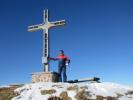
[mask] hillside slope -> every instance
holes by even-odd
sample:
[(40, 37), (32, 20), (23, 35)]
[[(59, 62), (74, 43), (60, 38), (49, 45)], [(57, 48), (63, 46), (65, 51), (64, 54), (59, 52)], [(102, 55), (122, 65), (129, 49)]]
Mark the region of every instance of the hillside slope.
[(103, 83), (77, 83), (73, 84), (67, 83), (43, 83), (27, 84), (22, 87), (15, 90), (16, 93), (18, 94), (20, 94), (12, 99), (13, 100), (133, 100), (133, 87), (126, 86), (114, 83), (105, 82)]
[(14, 97), (18, 95), (14, 90), (18, 88), (23, 86), (23, 84), (20, 84), (18, 85), (3, 86), (0, 86), (0, 100), (10, 100)]

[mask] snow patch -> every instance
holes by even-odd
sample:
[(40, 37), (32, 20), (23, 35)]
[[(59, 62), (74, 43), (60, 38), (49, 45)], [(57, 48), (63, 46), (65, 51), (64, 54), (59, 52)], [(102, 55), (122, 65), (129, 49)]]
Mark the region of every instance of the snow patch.
[[(107, 82), (101, 83), (76, 83), (72, 84), (68, 83), (53, 83), (41, 82), (43, 83), (27, 84), (22, 87), (15, 90), (15, 92), (19, 93), (20, 95), (16, 97), (15, 97), (11, 100), (48, 100), (48, 98), (52, 96), (56, 96), (60, 97), (60, 94), (65, 91), (67, 91), (68, 95), (68, 96), (72, 98), (72, 100), (76, 100), (75, 95), (76, 95), (78, 91), (82, 90), (81, 87), (86, 87), (85, 90), (86, 91), (88, 91), (90, 93), (91, 97), (96, 98), (97, 94), (98, 95), (105, 97), (109, 96), (113, 97), (117, 97), (118, 95), (123, 96), (118, 100), (133, 100), (133, 94), (127, 95), (125, 94), (129, 91), (133, 91), (133, 88), (128, 86), (118, 84), (114, 83)], [(44, 94), (46, 95), (41, 94), (41, 90), (50, 90), (52, 89), (56, 90), (56, 92), (52, 94)], [(78, 90), (68, 90), (68, 87), (73, 87), (76, 86), (78, 87)]]

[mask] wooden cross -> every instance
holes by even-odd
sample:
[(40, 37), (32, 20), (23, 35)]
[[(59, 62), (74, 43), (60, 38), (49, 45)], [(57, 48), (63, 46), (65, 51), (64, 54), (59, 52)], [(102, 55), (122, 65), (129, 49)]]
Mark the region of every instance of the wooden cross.
[(61, 26), (65, 25), (66, 21), (64, 20), (57, 21), (53, 22), (49, 22), (48, 9), (47, 9), (45, 10), (44, 11), (44, 22), (41, 24), (36, 25), (28, 26), (28, 30), (29, 32), (33, 32), (39, 30), (43, 30), (43, 51), (42, 62), (44, 69), (45, 72), (48, 72), (49, 70), (49, 63), (50, 59), (49, 61), (50, 53), (50, 42), (49, 44), (50, 39), (48, 30), (53, 27), (60, 26)]

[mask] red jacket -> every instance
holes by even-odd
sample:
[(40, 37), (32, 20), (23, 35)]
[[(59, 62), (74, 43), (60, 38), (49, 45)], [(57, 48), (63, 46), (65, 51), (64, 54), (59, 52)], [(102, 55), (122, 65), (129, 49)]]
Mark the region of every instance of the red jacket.
[(67, 60), (69, 64), (70, 63), (70, 59), (66, 56), (64, 55), (60, 55), (56, 58), (49, 58), (52, 60), (58, 60), (59, 62), (59, 66), (66, 66), (66, 62)]
[(69, 60), (69, 58), (63, 54), (64, 55), (60, 55), (56, 58), (49, 58), (52, 60), (57, 60), (62, 59)]

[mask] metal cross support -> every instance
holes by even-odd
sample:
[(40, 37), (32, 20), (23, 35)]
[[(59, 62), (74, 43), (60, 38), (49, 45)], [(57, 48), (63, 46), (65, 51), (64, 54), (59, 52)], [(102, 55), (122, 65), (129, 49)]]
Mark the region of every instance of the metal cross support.
[(39, 30), (43, 30), (43, 51), (42, 62), (44, 69), (45, 72), (48, 72), (49, 70), (49, 63), (50, 59), (49, 61), (50, 53), (50, 42), (49, 44), (50, 39), (48, 30), (53, 27), (60, 26), (61, 26), (65, 25), (66, 21), (64, 20), (57, 21), (53, 22), (49, 22), (48, 9), (47, 9), (45, 10), (44, 11), (44, 22), (41, 24), (36, 25), (28, 26), (28, 30), (29, 32), (33, 32)]

